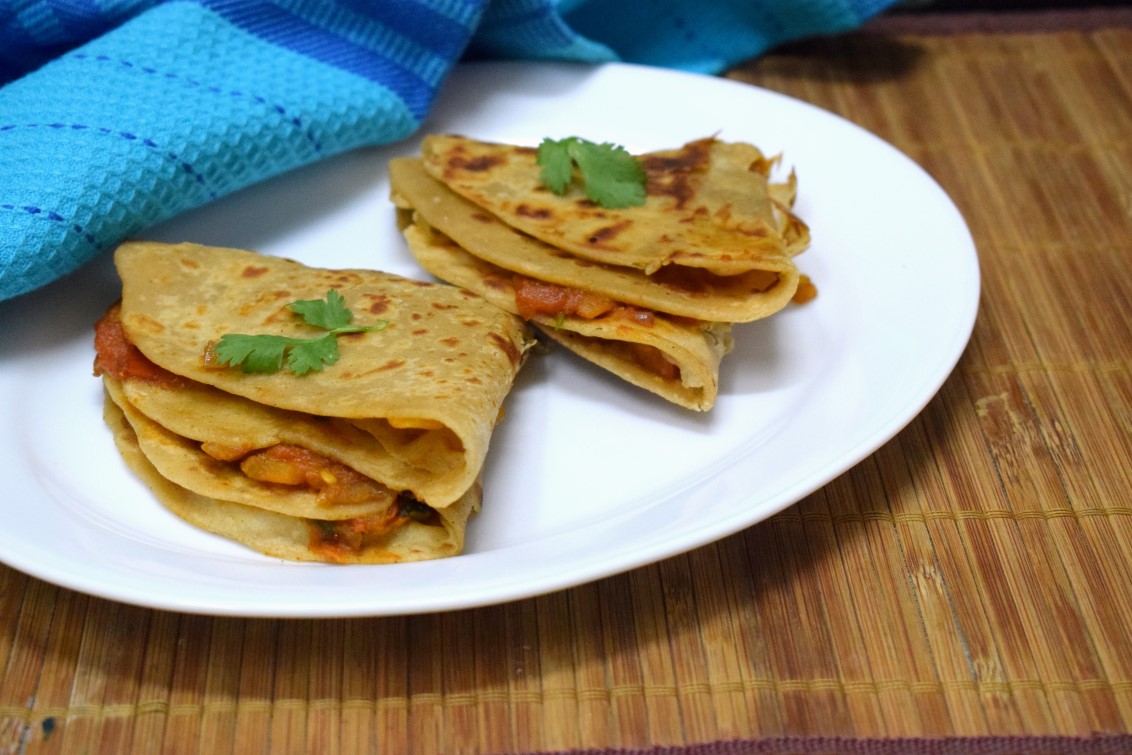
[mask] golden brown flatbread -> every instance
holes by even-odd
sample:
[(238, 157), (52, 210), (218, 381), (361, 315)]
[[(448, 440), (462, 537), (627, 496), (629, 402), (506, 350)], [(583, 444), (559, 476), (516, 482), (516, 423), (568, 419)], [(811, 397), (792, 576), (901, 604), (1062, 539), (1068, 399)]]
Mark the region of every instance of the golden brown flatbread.
[(427, 225), (457, 242), (464, 250), (492, 264), (530, 278), (594, 292), (626, 304), (686, 318), (720, 322), (747, 322), (771, 315), (785, 307), (796, 290), (798, 273), (792, 264), (754, 269), (732, 275), (716, 275), (707, 270), (669, 264), (650, 274), (636, 268), (593, 261), (548, 244), (516, 228), (457, 193), (429, 174), (419, 158), (392, 159), (389, 166), (394, 204), (415, 213)]
[(809, 228), (792, 212), (798, 188), (793, 173), (782, 183), (769, 180), (778, 158), (769, 159), (753, 145), (708, 138), (636, 157), (646, 183), (643, 205), (620, 208), (601, 206), (572, 183), (559, 195), (544, 185), (538, 149), (438, 133), (424, 138), (420, 155), (390, 161), (391, 196), (410, 249), (422, 266), (436, 277), (470, 289), (531, 322), (548, 338), (624, 379), (684, 407), (702, 411), (712, 408), (717, 396), (721, 359), (732, 348), (732, 324), (762, 319), (783, 310), (796, 295), (803, 280), (792, 259), (809, 245)]
[[(627, 381), (688, 409), (702, 411), (712, 408), (718, 393), (719, 369), (722, 358), (734, 346), (730, 324), (677, 318), (646, 310), (614, 304), (614, 308), (599, 317), (589, 318), (576, 315), (554, 316), (536, 313), (527, 315), (545, 336)], [(516, 279), (514, 275), (467, 252), (442, 234), (430, 231), (426, 225), (413, 224), (403, 230), (412, 253), (425, 269), (442, 279), (477, 292), (499, 307), (518, 314), (520, 310), (516, 302)]]
[(543, 187), (535, 148), (486, 142), (455, 135), (430, 135), (423, 140), (421, 151), (424, 168), (445, 186), (506, 222), (510, 226), (576, 256), (604, 264), (637, 269), (651, 275), (667, 265), (707, 271), (722, 276), (738, 275), (756, 270), (782, 275), (787, 288), (796, 283), (797, 272), (791, 259), (808, 238), (803, 225), (781, 201), (789, 196), (788, 190), (771, 193), (769, 176), (774, 162), (752, 145), (709, 138), (693, 141), (677, 149), (649, 153), (639, 157), (647, 178), (645, 205), (614, 210), (597, 205), (574, 188), (559, 196)]
[[(96, 372), (103, 375), (109, 401), (131, 430), (120, 432), (119, 443), (146, 458), (144, 478), (156, 474), (166, 481), (154, 490), (168, 506), (197, 512), (189, 519), (264, 552), (281, 553), (278, 541), (268, 550), (237, 524), (242, 513), (260, 523), (288, 520), (287, 531), (307, 533), (294, 540), (285, 557), (353, 563), (437, 557), (459, 551), (467, 514), (479, 504), (478, 481), (495, 423), (532, 340), (525, 323), (466, 290), (367, 270), (328, 270), (241, 250), (134, 242), (122, 245), (114, 255), (123, 283), (122, 300), (96, 328)], [(381, 322), (381, 329), (338, 336), (339, 359), (320, 371), (251, 373), (215, 362), (215, 344), (227, 333), (308, 338), (315, 329), (288, 309), (292, 301), (321, 298), (336, 291), (361, 324)], [(205, 511), (226, 512), (214, 521)]]

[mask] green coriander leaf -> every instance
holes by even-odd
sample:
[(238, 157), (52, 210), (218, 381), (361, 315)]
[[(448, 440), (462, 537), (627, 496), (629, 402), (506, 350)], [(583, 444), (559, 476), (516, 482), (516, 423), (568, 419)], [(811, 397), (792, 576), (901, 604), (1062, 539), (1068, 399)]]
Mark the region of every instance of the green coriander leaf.
[(333, 329), (330, 333), (334, 335), (339, 335), (383, 330), (388, 327), (390, 321), (384, 320), (378, 320), (369, 325), (351, 325)]
[(309, 338), (297, 338), (267, 334), (254, 335), (238, 334), (225, 334), (214, 344), (209, 347), (218, 364), (241, 368), (246, 373), (275, 373), (285, 366), (296, 375), (320, 371), (326, 366), (336, 363), (340, 357), (337, 336), (385, 329), (390, 323), (385, 320), (378, 320), (369, 325), (349, 325), (353, 314), (345, 307), (342, 295), (333, 289), (327, 292), (326, 300), (298, 300), (288, 307), (308, 324), (326, 331), (321, 335)]
[(320, 337), (303, 340), (292, 345), (287, 358), (287, 366), (295, 375), (302, 375), (312, 371), (317, 372), (321, 371), (325, 365), (331, 365), (338, 361), (340, 355), (336, 338), (334, 333), (328, 333)]
[(597, 204), (611, 209), (643, 205), (646, 197), (646, 174), (639, 161), (621, 146), (610, 143), (598, 144), (576, 136), (560, 140), (544, 139), (539, 147), (536, 159), (541, 168), (540, 179), (554, 193), (562, 195), (575, 179), (575, 165), (581, 175), (586, 196)]
[(277, 371), (282, 367), (285, 354), (294, 339), (275, 335), (224, 334), (215, 345), (213, 349), (219, 363), (241, 368), (246, 373), (269, 373)]
[(338, 291), (332, 289), (327, 292), (326, 300), (301, 300), (293, 302), (289, 307), (293, 312), (300, 315), (307, 324), (327, 330), (332, 330), (345, 326), (351, 321), (352, 313), (345, 306), (344, 299)]
[(579, 141), (571, 150), (571, 154), (585, 178), (585, 192), (590, 199), (607, 208), (618, 208), (643, 205), (645, 199), (645, 172), (638, 160), (622, 147), (609, 143), (598, 145), (591, 142)]
[(572, 158), (569, 151), (570, 139), (556, 140), (546, 138), (540, 143), (535, 160), (541, 169), (540, 176), (543, 183), (553, 192), (560, 195), (565, 193), (573, 179), (574, 167)]

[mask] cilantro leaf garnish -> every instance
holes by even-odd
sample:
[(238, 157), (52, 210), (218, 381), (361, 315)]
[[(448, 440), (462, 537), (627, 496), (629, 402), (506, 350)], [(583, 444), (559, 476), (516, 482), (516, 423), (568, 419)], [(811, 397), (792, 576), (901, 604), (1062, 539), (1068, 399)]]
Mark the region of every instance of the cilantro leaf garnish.
[(554, 194), (563, 195), (575, 178), (575, 165), (581, 175), (584, 191), (588, 198), (604, 207), (612, 209), (644, 205), (646, 174), (639, 161), (623, 147), (608, 142), (600, 144), (577, 137), (570, 137), (558, 140), (546, 138), (539, 145), (536, 159), (540, 169), (540, 179)]
[(554, 141), (546, 137), (540, 144), (537, 152), (536, 161), (541, 168), (540, 177), (544, 185), (556, 194), (561, 195), (565, 193), (574, 176), (574, 161), (569, 151), (568, 140)]
[(210, 348), (219, 363), (234, 367), (238, 366), (248, 373), (272, 373), (282, 368), (284, 358), (288, 349), (301, 340), (282, 336), (269, 335), (224, 334), (216, 344), (210, 344)]
[(328, 330), (332, 330), (348, 326), (352, 317), (351, 313), (345, 306), (345, 300), (337, 290), (332, 289), (327, 292), (325, 300), (298, 300), (289, 305), (292, 312), (299, 314), (306, 323)]
[(310, 325), (327, 331), (310, 339), (267, 334), (250, 335), (244, 334), (225, 334), (208, 348), (218, 364), (241, 368), (245, 373), (275, 373), (285, 366), (296, 375), (321, 371), (325, 366), (335, 364), (340, 356), (337, 340), (338, 335), (385, 329), (389, 322), (380, 320), (370, 325), (350, 325), (352, 314), (345, 306), (344, 299), (336, 290), (330, 289), (324, 300), (298, 300), (289, 305), (289, 309)]
[(356, 329), (343, 331), (335, 329), (322, 336), (293, 344), (287, 355), (287, 366), (293, 373), (301, 375), (311, 371), (321, 371), (324, 365), (331, 365), (337, 362), (340, 356), (337, 339), (338, 334), (344, 332), (360, 332)]

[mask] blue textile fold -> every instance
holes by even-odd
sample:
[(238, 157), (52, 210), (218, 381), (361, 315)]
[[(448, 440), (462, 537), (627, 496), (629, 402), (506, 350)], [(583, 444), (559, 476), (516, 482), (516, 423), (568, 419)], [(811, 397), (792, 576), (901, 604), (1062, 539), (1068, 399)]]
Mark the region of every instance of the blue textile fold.
[(429, 111), (440, 86), (455, 63), (471, 57), (592, 62), (624, 61), (713, 74), (788, 40), (850, 30), (891, 4), (889, 0), (416, 0), (0, 0), (0, 301), (29, 292), (69, 273), (143, 229), (266, 178), (359, 147), (392, 143), (414, 134)]

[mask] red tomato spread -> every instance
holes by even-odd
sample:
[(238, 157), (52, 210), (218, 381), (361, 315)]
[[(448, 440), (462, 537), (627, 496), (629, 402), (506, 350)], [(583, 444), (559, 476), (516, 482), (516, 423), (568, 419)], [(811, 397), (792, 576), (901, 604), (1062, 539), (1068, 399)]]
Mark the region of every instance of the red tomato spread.
[(384, 513), (337, 521), (321, 520), (310, 520), (308, 548), (328, 561), (341, 562), (349, 555), (359, 553), (371, 546), (378, 545), (398, 529), (412, 521), (433, 526), (442, 525), (436, 511), (406, 494), (401, 494)]
[(332, 563), (344, 561), (346, 556), (360, 552), (368, 545), (383, 539), (408, 522), (408, 518), (400, 516), (395, 505), (389, 507), (384, 513), (337, 521), (319, 520), (312, 520), (309, 526), (310, 535), (308, 545), (310, 550)]
[[(600, 317), (620, 317), (645, 327), (653, 327), (657, 318), (652, 312), (620, 304), (602, 295), (516, 275), (513, 279), (516, 303), (520, 316), (529, 319), (537, 315), (553, 317), (574, 316), (590, 320)], [(643, 368), (667, 380), (677, 380), (681, 377), (679, 367), (667, 359), (659, 349), (644, 344), (624, 343), (625, 347), (630, 358)]]
[(297, 487), (304, 486), (317, 491), (318, 503), (329, 506), (387, 500), (392, 503), (396, 494), (387, 487), (345, 465), (305, 448), (288, 444), (278, 444), (249, 454), (239, 461), (240, 470), (248, 477), (261, 482)]
[(176, 384), (184, 379), (151, 362), (138, 348), (131, 343), (121, 323), (119, 304), (114, 304), (95, 324), (95, 342), (96, 356), (94, 364), (94, 375), (99, 376), (106, 374), (120, 381), (134, 379), (150, 383)]
[(614, 301), (601, 295), (528, 278), (524, 276), (514, 276), (515, 299), (520, 316), (526, 319), (539, 315), (554, 317), (571, 315), (589, 319), (593, 319), (609, 312), (615, 307)]
[(655, 323), (655, 316), (652, 312), (621, 304), (603, 295), (515, 275), (513, 281), (515, 299), (519, 315), (525, 319), (531, 319), (536, 316), (560, 317), (573, 316), (588, 320), (609, 316), (618, 316), (649, 328)]

